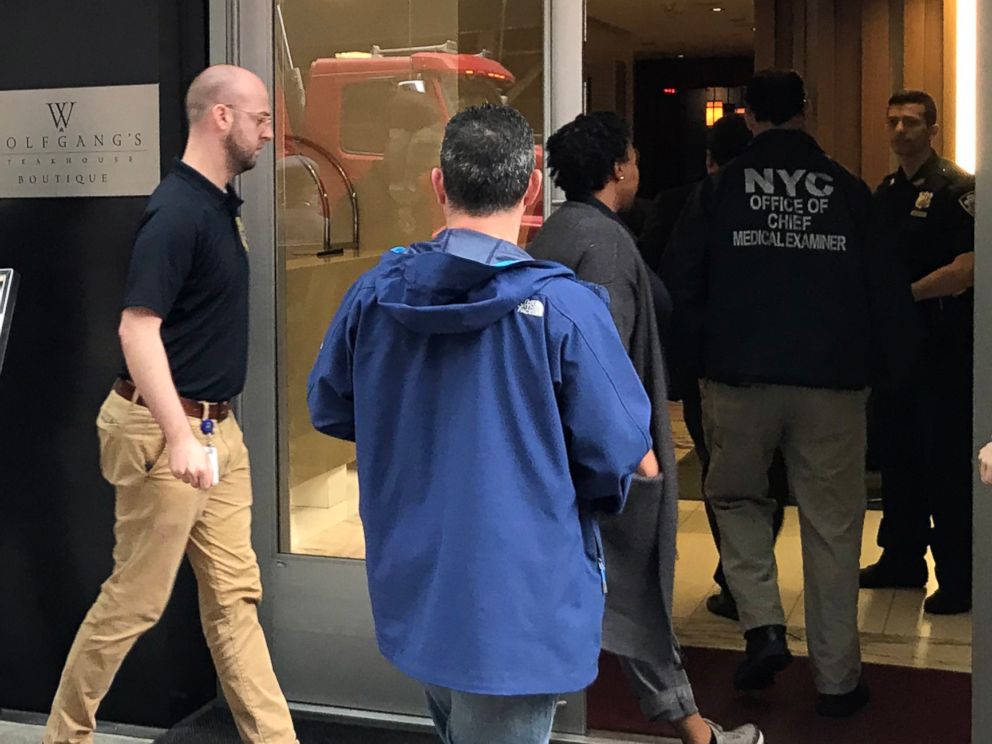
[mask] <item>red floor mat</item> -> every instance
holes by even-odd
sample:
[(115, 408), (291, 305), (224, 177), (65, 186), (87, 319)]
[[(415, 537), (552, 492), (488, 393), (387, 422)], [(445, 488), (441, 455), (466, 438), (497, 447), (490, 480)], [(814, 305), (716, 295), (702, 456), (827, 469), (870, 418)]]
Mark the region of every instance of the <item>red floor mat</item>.
[[(866, 664), (864, 674), (872, 694), (872, 702), (853, 718), (844, 720), (823, 719), (814, 712), (815, 693), (807, 658), (797, 658), (789, 669), (778, 675), (775, 687), (761, 693), (744, 695), (734, 692), (731, 681), (733, 671), (743, 658), (742, 653), (692, 647), (685, 650), (696, 699), (702, 714), (728, 727), (749, 721), (757, 723), (765, 733), (767, 744), (970, 744), (971, 682), (969, 674)], [(646, 722), (615, 658), (604, 653), (600, 661), (600, 674), (587, 695), (588, 727), (618, 732), (672, 735), (671, 729)]]

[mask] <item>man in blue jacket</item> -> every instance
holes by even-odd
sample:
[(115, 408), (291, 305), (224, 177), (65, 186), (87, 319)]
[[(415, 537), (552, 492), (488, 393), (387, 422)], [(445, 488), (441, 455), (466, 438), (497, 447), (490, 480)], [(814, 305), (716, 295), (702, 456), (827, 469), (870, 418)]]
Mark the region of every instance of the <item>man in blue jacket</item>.
[(595, 678), (607, 581), (596, 515), (622, 510), (632, 473), (658, 474), (649, 433), (650, 403), (618, 337), (602, 294), (558, 264), (533, 260), (514, 244), (525, 208), (540, 197), (541, 173), (535, 168), (533, 131), (514, 108), (487, 106), (466, 109), (448, 123), (432, 182), (448, 226), (431, 241), (393, 249), (349, 290), (328, 331), (309, 381), (308, 399), (313, 425), (323, 433), (356, 442), (370, 593), (379, 649), (397, 668), (425, 685), (430, 712), (445, 744), (542, 744), (548, 742), (558, 695), (586, 687)]

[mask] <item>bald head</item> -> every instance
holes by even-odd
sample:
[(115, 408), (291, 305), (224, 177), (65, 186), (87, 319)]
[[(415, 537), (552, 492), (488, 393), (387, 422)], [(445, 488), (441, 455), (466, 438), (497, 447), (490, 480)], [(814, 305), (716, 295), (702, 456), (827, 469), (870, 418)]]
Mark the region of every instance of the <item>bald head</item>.
[(186, 97), (186, 109), (189, 122), (189, 135), (183, 161), (202, 172), (210, 174), (210, 180), (222, 186), (234, 176), (254, 167), (263, 146), (273, 138), (272, 112), (266, 86), (258, 76), (244, 68), (228, 65), (216, 65), (206, 69), (191, 82)]
[(260, 90), (265, 94), (264, 84), (258, 76), (243, 68), (230, 65), (214, 65), (204, 70), (193, 80), (186, 94), (185, 105), (188, 120), (191, 126), (196, 125), (214, 105), (221, 104), (239, 106), (250, 98), (257, 97)]

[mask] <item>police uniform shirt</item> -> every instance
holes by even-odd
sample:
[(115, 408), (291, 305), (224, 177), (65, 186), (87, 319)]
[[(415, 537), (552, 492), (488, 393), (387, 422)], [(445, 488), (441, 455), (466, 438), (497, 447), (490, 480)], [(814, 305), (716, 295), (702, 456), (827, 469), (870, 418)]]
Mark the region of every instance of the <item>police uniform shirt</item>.
[(890, 257), (897, 256), (909, 282), (915, 282), (938, 269), (953, 262), (956, 257), (974, 250), (975, 179), (950, 161), (933, 154), (910, 180), (901, 169), (886, 177), (876, 191), (874, 197), (873, 239), (888, 247)]
[(182, 397), (213, 402), (228, 400), (243, 391), (247, 367), (249, 270), (247, 242), (239, 214), (242, 201), (230, 185), (223, 191), (187, 164), (177, 160), (174, 170), (164, 179), (151, 196), (135, 240), (123, 307), (147, 308), (163, 319), (161, 334), (176, 387)]

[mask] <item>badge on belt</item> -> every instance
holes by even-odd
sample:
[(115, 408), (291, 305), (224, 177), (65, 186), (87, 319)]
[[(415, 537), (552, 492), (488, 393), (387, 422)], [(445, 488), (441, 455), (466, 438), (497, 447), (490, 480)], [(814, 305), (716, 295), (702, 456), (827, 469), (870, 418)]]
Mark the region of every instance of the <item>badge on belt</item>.
[(217, 450), (213, 442), (213, 434), (215, 430), (215, 424), (214, 420), (207, 417), (208, 406), (204, 403), (204, 417), (201, 421), (200, 430), (207, 440), (204, 448), (212, 473), (212, 485), (216, 486), (220, 482), (219, 463)]
[(239, 214), (238, 216), (235, 216), (235, 223), (237, 227), (242, 245), (245, 251), (249, 253), (249, 247), (246, 228)]

